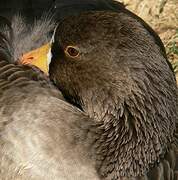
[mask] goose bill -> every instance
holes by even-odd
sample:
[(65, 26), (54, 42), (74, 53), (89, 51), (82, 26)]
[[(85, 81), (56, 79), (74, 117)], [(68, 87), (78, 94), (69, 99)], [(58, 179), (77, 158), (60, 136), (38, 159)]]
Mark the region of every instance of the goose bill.
[(22, 57), (20, 59), (20, 64), (33, 65), (37, 67), (46, 74), (48, 75), (49, 70), (49, 66), (51, 59), (51, 46), (49, 42), (48, 44), (46, 44), (36, 49), (26, 53), (22, 55)]

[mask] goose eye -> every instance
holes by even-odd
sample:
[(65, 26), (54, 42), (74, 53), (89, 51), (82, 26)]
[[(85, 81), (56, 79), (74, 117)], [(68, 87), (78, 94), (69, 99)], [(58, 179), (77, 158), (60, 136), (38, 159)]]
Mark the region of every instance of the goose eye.
[(74, 58), (79, 56), (79, 54), (80, 54), (78, 49), (77, 48), (72, 46), (68, 46), (65, 51), (67, 55)]

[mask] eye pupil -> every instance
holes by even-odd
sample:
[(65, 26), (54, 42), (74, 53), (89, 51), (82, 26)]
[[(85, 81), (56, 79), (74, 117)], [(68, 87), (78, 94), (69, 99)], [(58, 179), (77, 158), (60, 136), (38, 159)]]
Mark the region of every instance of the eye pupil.
[(72, 47), (68, 47), (66, 51), (67, 51), (68, 55), (72, 57), (77, 57), (79, 54), (79, 52), (76, 48)]

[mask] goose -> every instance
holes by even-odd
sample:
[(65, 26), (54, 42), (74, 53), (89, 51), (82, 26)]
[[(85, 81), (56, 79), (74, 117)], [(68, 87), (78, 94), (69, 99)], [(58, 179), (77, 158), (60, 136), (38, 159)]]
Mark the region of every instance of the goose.
[[(99, 126), (98, 123), (92, 122), (88, 116), (84, 112), (68, 103), (64, 98), (60, 91), (54, 86), (46, 75), (37, 68), (20, 64), (14, 61), (15, 54), (21, 52), (14, 49), (13, 38), (17, 39), (19, 38), (13, 37), (15, 31), (7, 20), (0, 17), (0, 103), (0, 180), (70, 180), (74, 179), (83, 180), (83, 179), (90, 180), (99, 180), (98, 175), (91, 161), (87, 152), (87, 143), (85, 138), (95, 133), (95, 127)], [(50, 29), (50, 25), (45, 27)], [(31, 37), (31, 33), (26, 35)]]
[(51, 51), (51, 61), (47, 62), (50, 80), (39, 69), (29, 66), (10, 63), (13, 59), (7, 55), (11, 42), (1, 33), (1, 93), (1, 124), (0, 177), (4, 180), (49, 179), (70, 180), (75, 179), (80, 180), (100, 180), (131, 180), (146, 179), (150, 180), (157, 179), (177, 179), (176, 158), (177, 146), (176, 142), (177, 100), (177, 88), (174, 76), (159, 44), (146, 28), (136, 19), (124, 13), (105, 11), (96, 12), (92, 11), (70, 16), (59, 22), (52, 40)]
[[(102, 124), (94, 130), (96, 134), (92, 136), (91, 144), (88, 145), (88, 152), (93, 162), (100, 179), (107, 180), (167, 180), (175, 180), (178, 178), (177, 173), (177, 116), (177, 87), (175, 77), (160, 48), (148, 31), (144, 27), (139, 21), (128, 14), (108, 11), (90, 11), (67, 17), (60, 21), (55, 30), (51, 45), (50, 53), (49, 74), (49, 78), (62, 93), (67, 102), (77, 107), (91, 118), (96, 123)], [(86, 136), (86, 142), (89, 142)]]

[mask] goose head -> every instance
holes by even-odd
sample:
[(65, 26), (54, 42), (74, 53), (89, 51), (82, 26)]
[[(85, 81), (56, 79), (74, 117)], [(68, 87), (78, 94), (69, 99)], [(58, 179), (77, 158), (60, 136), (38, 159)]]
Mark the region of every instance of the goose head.
[(88, 12), (77, 16), (73, 16), (66, 18), (57, 25), (52, 42), (50, 53), (49, 74), (50, 78), (63, 94), (67, 101), (78, 107), (96, 122), (101, 122), (103, 130), (99, 137), (94, 143), (92, 152), (96, 162), (96, 166), (100, 175), (109, 179), (109, 175), (113, 178), (128, 176), (141, 176), (147, 173), (150, 169), (160, 162), (171, 145), (174, 141), (175, 123), (177, 117), (177, 106), (176, 83), (175, 78), (168, 64), (162, 54), (159, 47), (144, 27), (136, 20), (123, 13), (107, 12)]

